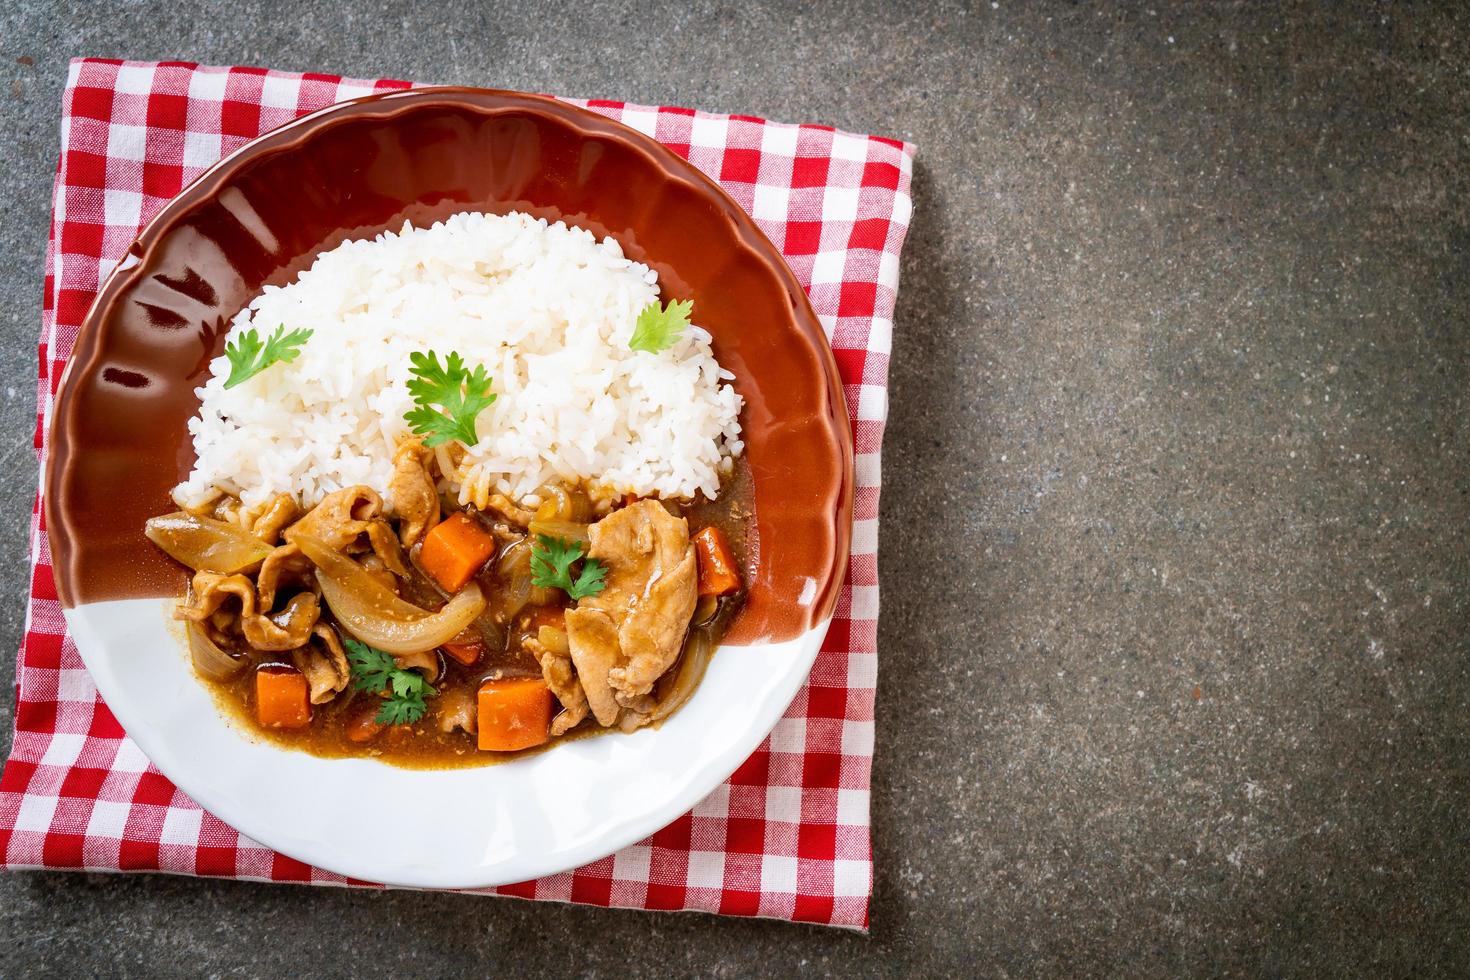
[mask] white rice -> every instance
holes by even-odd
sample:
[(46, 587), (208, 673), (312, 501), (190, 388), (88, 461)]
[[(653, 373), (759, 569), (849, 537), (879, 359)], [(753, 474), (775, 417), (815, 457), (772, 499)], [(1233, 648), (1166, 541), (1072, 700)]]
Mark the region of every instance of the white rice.
[(742, 400), (713, 356), (706, 331), (691, 326), (673, 347), (656, 355), (628, 348), (638, 311), (659, 298), (656, 274), (624, 256), (616, 241), (514, 212), (502, 217), (463, 212), (433, 226), (349, 242), (322, 254), (293, 284), (267, 288), (231, 323), (230, 339), (253, 326), (263, 340), (279, 326), (314, 331), (294, 361), (275, 364), (233, 390), (223, 388), (231, 367), (224, 355), (211, 362), (199, 415), (188, 423), (198, 462), (173, 495), (183, 507), (203, 503), (224, 490), (255, 506), (285, 491), (307, 506), (331, 491), (360, 483), (386, 492), (396, 445), (411, 434), (403, 414), (414, 406), (406, 387), (411, 352), (434, 350), (442, 360), (451, 350), (487, 368), (497, 400), (477, 418), (479, 441), (454, 468), (445, 449), (439, 454), (461, 503), (483, 506), (493, 492), (524, 500), (549, 481), (581, 482), (603, 496), (631, 493), (676, 498), (717, 495), (720, 476), (743, 447), (738, 419)]

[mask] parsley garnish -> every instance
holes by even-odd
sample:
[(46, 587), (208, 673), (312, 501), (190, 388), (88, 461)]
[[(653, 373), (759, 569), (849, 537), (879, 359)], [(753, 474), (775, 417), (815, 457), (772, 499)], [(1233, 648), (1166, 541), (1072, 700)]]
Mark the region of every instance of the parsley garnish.
[(284, 325), (280, 325), (263, 343), (253, 327), (240, 334), (237, 338), (226, 345), (225, 354), (231, 366), (230, 374), (224, 385), (226, 389), (235, 387), (277, 362), (291, 362), (300, 354), (300, 348), (312, 335), (313, 331), (309, 329), (297, 329), (284, 334)]
[(672, 301), (663, 308), (656, 302), (651, 303), (639, 313), (629, 346), (631, 350), (657, 353), (669, 348), (678, 340), (690, 322), (689, 317), (692, 310), (692, 301)]
[(389, 654), (367, 645), (351, 637), (343, 637), (351, 665), (355, 688), (359, 690), (379, 692), (390, 685), (394, 673), (399, 670), (396, 660)]
[[(482, 364), (469, 371), (459, 353), (450, 351), (442, 367), (432, 349), (429, 353), (415, 352), (410, 355), (412, 380), (406, 385), (417, 406), (403, 416), (413, 432), (424, 437), (424, 445), (430, 448), (456, 440), (470, 447), (478, 442), (475, 420), (479, 413), (497, 399), (490, 389), (491, 380)], [(447, 415), (436, 411), (434, 404), (445, 408)]]
[(605, 587), (606, 568), (598, 559), (588, 558), (583, 562), (582, 572), (573, 580), (570, 571), (572, 564), (584, 555), (583, 545), (542, 534), (537, 536), (532, 546), (531, 564), (533, 585), (563, 589), (574, 601), (599, 594)]
[(410, 724), (419, 720), (427, 710), (426, 697), (436, 694), (435, 688), (419, 673), (399, 668), (395, 659), (389, 654), (349, 637), (344, 637), (356, 689), (378, 693), (388, 691), (388, 697), (383, 701), (375, 720), (384, 725)]

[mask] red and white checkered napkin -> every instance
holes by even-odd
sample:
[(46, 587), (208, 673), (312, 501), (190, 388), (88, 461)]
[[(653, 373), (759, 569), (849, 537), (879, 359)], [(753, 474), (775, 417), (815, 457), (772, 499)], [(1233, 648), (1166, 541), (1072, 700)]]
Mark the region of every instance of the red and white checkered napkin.
[[(809, 294), (836, 351), (856, 438), (856, 515), (851, 562), (832, 626), (806, 685), (771, 735), (731, 778), (690, 812), (637, 845), (571, 872), (492, 890), (498, 894), (645, 909), (691, 909), (865, 928), (872, 878), (869, 807), (876, 673), (878, 496), (888, 361), (901, 248), (910, 216), (911, 144), (813, 126), (779, 125), (755, 118), (597, 101), (582, 104), (655, 137), (721, 183), (779, 247)], [(72, 62), (65, 96), (44, 301), (35, 443), (43, 463), (55, 389), (98, 285), (149, 218), (210, 164), (255, 136), (305, 113), (351, 97), (409, 85), (249, 69), (88, 59)], [(19, 659), (14, 743), (0, 782), (0, 864), (6, 867), (170, 872), (261, 880), (366, 885), (295, 862), (242, 836), (184, 795), (147, 761), (102, 702), (65, 628), (55, 590), (38, 496), (33, 518), (30, 616)]]

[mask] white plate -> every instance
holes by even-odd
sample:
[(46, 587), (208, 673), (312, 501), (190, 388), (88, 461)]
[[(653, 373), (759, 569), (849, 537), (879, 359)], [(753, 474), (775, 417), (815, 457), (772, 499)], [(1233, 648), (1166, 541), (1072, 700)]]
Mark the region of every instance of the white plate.
[(659, 728), (571, 741), (531, 757), (483, 768), (429, 771), (406, 770), (368, 759), (324, 759), (257, 739), (225, 718), (191, 668), (180, 642), (168, 626), (172, 600), (133, 599), (85, 604), (65, 610), (66, 623), (102, 696), (129, 734), (164, 775), (211, 813), (247, 836), (294, 859), (343, 875), (390, 885), (432, 888), (476, 888), (524, 881), (578, 867), (636, 842), (670, 823), (719, 786), (753, 752), (783, 714), (810, 671), (830, 619), (789, 642), (719, 648), (694, 698)]

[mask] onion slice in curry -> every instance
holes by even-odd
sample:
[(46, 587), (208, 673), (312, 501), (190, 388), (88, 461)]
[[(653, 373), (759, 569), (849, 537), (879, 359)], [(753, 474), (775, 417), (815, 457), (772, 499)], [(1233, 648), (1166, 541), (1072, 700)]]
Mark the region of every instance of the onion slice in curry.
[(508, 620), (518, 614), (530, 601), (532, 591), (531, 546), (529, 538), (523, 538), (505, 548), (497, 561), (498, 574), (508, 582), (501, 595), (504, 614)]
[(556, 520), (537, 520), (530, 522), (528, 530), (532, 536), (544, 535), (571, 543), (579, 543), (585, 546), (590, 542), (589, 524)]
[(298, 534), (291, 539), (317, 568), (317, 577), (323, 596), (337, 621), (359, 640), (390, 654), (407, 655), (430, 651), (451, 640), (473, 622), (485, 608), (486, 600), (478, 584), (472, 581), (437, 612), (431, 612), (404, 601), (355, 561), (316, 538)]
[(273, 550), (272, 546), (244, 529), (225, 522), (181, 511), (149, 519), (145, 525), (145, 535), (174, 559), (195, 570), (231, 574), (241, 571), (264, 560)]
[(656, 706), (652, 714), (653, 721), (659, 722), (668, 717), (691, 698), (704, 675), (717, 646), (714, 632), (706, 627), (695, 627), (689, 632), (682, 653), (676, 665), (661, 677), (655, 687)]
[(247, 657), (232, 657), (211, 640), (197, 622), (188, 621), (185, 626), (191, 659), (196, 672), (208, 680), (222, 682), (230, 680), (247, 665)]

